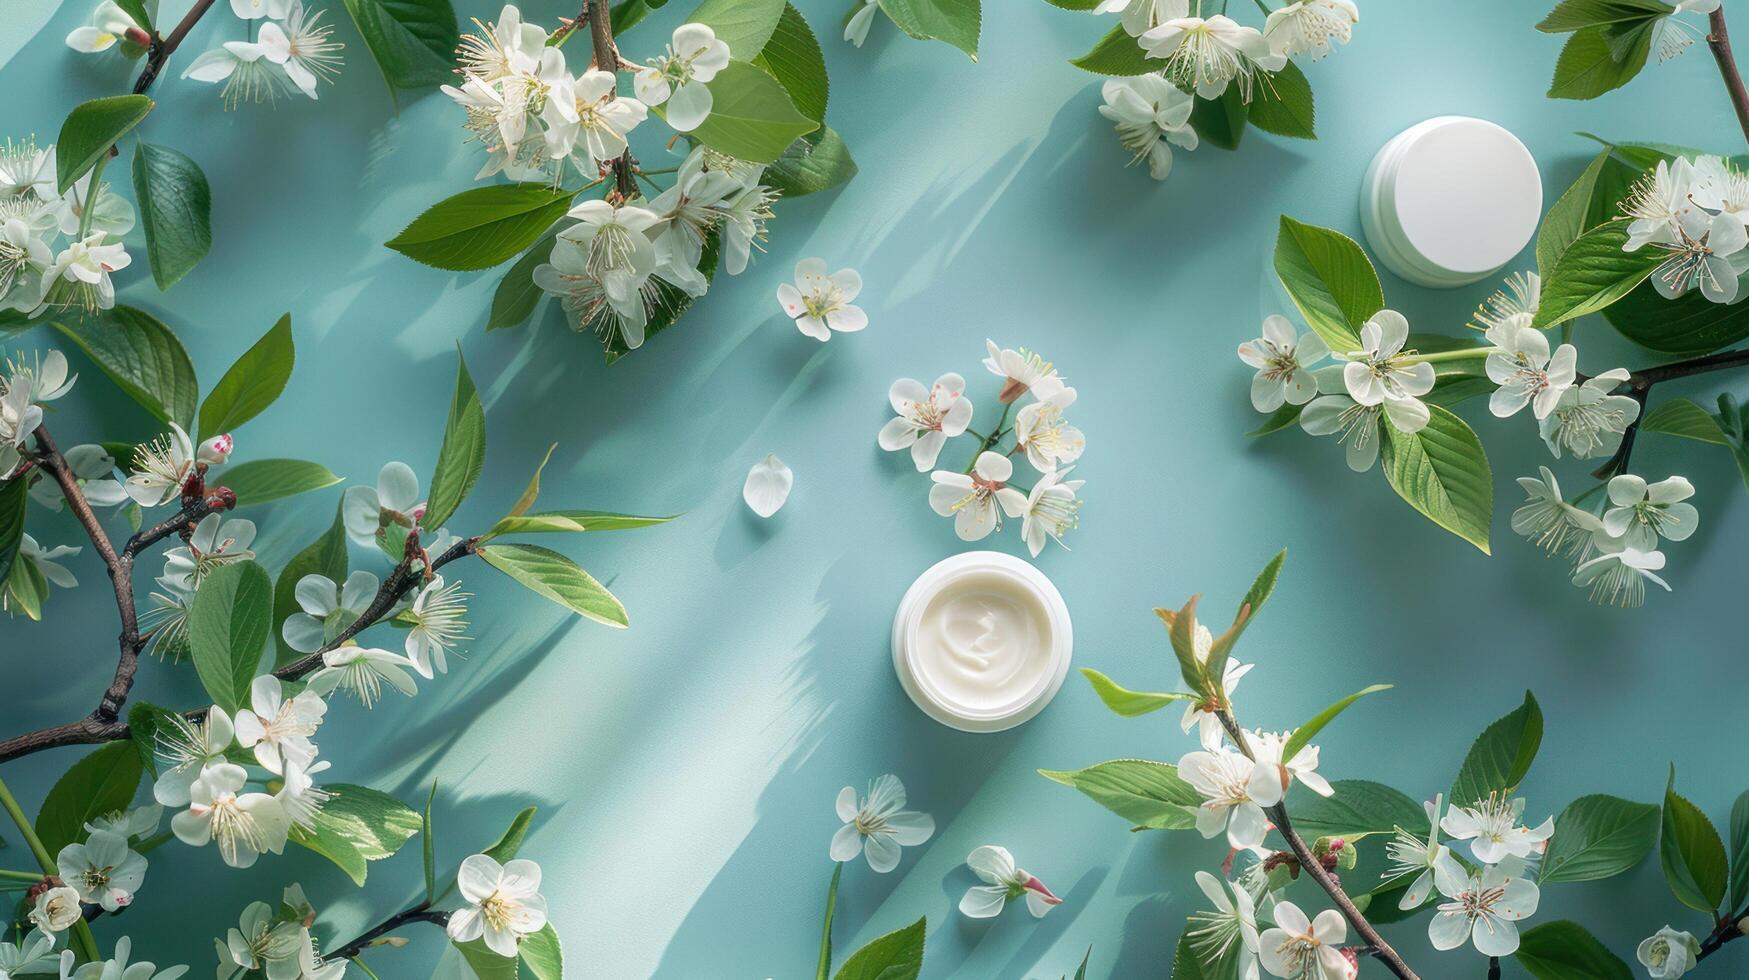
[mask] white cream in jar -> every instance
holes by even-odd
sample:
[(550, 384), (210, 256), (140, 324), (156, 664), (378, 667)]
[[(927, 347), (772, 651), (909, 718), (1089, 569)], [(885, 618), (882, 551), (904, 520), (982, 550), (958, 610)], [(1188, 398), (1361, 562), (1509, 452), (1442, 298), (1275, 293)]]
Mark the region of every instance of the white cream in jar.
[(1044, 575), (1027, 562), (1007, 554), (985, 551), (959, 554), (930, 567), (910, 588), (900, 604), (893, 626), (893, 657), (901, 684), (921, 709), (940, 722), (965, 731), (998, 731), (1018, 725), (1037, 714), (1059, 690), (1071, 660), (1072, 638), (1069, 616), (1060, 594)]

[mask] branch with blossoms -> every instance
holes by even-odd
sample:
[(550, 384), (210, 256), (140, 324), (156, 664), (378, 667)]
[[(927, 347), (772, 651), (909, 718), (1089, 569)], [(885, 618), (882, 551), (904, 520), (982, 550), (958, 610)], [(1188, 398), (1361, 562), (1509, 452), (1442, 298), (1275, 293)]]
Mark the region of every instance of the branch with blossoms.
[[(51, 590), (79, 584), (66, 563), (83, 549), (39, 545), (48, 511), (69, 512), (112, 580), (119, 629), (117, 664), (93, 711), (81, 719), (0, 740), (0, 764), (63, 745), (98, 744), (46, 794), (33, 820), (1, 779), (0, 801), (39, 868), (0, 873), (25, 889), (26, 923), (10, 946), (0, 933), (0, 965), (62, 960), (62, 973), (85, 980), (128, 960), (132, 944), (123, 936), (105, 961), (91, 924), (146, 895), (147, 853), (170, 840), (215, 851), (227, 866), (245, 868), (294, 844), (323, 855), (362, 886), (369, 862), (390, 858), (418, 833), (430, 834), (436, 786), (422, 813), (368, 786), (328, 781), (315, 739), (337, 694), (347, 693), (369, 709), (391, 690), (409, 696), (444, 673), (467, 639), (469, 594), (448, 576), (451, 563), (473, 556), (568, 611), (619, 628), (628, 622), (623, 604), (575, 562), (557, 551), (513, 539), (528, 535), (635, 529), (667, 520), (591, 510), (537, 510), (542, 462), (508, 513), (481, 533), (458, 538), (444, 528), (486, 470), (485, 411), (464, 362), (459, 368), (427, 495), (411, 466), (385, 464), (374, 485), (347, 488), (330, 527), (272, 577), (256, 558), (256, 524), (229, 512), (340, 483), (320, 464), (291, 459), (232, 460), (239, 447), (230, 432), (269, 408), (288, 380), (296, 354), (288, 316), (251, 347), (204, 397), (170, 365), (147, 388), (117, 362), (93, 361), (168, 426), (168, 433), (132, 451), (124, 473), (111, 443), (61, 448), (43, 420), (45, 409), (75, 384), (62, 352), (10, 360), (0, 375), (0, 605), (34, 619), (52, 618)], [(557, 977), (558, 939), (546, 921), (537, 865), (515, 858), (535, 813), (522, 812), (499, 842), (462, 862), (456, 877), (460, 907), (444, 908), (427, 841), (425, 902), (324, 953), (311, 934), (316, 915), (294, 884), (276, 908), (262, 902), (245, 909), (238, 928), (220, 942), (220, 976), (270, 975), (326, 980), (405, 924), (443, 924), (460, 957), (482, 974), (530, 961)], [(147, 652), (175, 671), (192, 669), (213, 703), (191, 710), (169, 709), (130, 697)], [(140, 313), (119, 322), (131, 349), (151, 350), (169, 329)], [(137, 563), (161, 544), (169, 544), (144, 609), (134, 584)], [(349, 544), (392, 562), (386, 577), (350, 563)], [(369, 645), (368, 631), (390, 623), (405, 631), (393, 650)], [(124, 516), (133, 534), (123, 541), (110, 528)], [(148, 772), (152, 803), (134, 805)], [(199, 419), (191, 437), (182, 419)]]
[[(1388, 786), (1364, 780), (1326, 780), (1314, 738), (1358, 700), (1389, 688), (1375, 684), (1338, 700), (1297, 728), (1279, 733), (1240, 726), (1234, 692), (1254, 667), (1232, 657), (1240, 637), (1275, 589), (1285, 552), (1258, 575), (1228, 630), (1217, 636), (1197, 620), (1195, 597), (1180, 610), (1156, 610), (1167, 630), (1187, 691), (1159, 692), (1127, 689), (1097, 670), (1082, 669), (1100, 699), (1117, 714), (1132, 718), (1182, 703), (1184, 734), (1197, 734), (1201, 746), (1173, 764), (1121, 758), (1074, 771), (1041, 771), (1042, 775), (1077, 789), (1142, 830), (1196, 830), (1205, 838), (1225, 837), (1231, 851), (1217, 874), (1199, 870), (1194, 877), (1213, 909), (1190, 915), (1177, 954), (1213, 980), (1268, 974), (1278, 977), (1353, 980), (1369, 959), (1397, 978), (1419, 975), (1384, 934), (1386, 927), (1430, 913), (1426, 937), (1437, 952), (1473, 949), (1489, 975), (1500, 976), (1501, 962), (1514, 957), (1535, 976), (1630, 972), (1618, 956), (1576, 922), (1548, 921), (1526, 928), (1548, 886), (1607, 879), (1636, 868), (1655, 848), (1674, 897), (1709, 919), (1705, 940), (1667, 925), (1638, 946), (1635, 956), (1656, 978), (1677, 978), (1744, 933), (1749, 895), (1740, 887), (1749, 869), (1736, 867), (1749, 843), (1749, 825), (1734, 820), (1731, 858), (1708, 817), (1676, 792), (1674, 769), (1661, 804), (1646, 804), (1600, 794), (1585, 795), (1539, 823), (1524, 820), (1526, 801), (1519, 797), (1543, 737), (1543, 717), (1534, 696), (1484, 729), (1465, 757), (1451, 786), (1422, 803)], [(1303, 875), (1317, 885), (1317, 899), (1332, 906), (1310, 917), (1290, 893)], [(1345, 946), (1351, 928), (1360, 942)], [(1736, 806), (1749, 807), (1749, 791)]]

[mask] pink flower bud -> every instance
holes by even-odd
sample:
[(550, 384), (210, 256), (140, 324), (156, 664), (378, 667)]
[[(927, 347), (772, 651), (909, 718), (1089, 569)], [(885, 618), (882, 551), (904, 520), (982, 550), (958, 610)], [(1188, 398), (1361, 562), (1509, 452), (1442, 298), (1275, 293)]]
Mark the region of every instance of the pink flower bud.
[(231, 434), (225, 433), (214, 437), (202, 443), (198, 450), (198, 459), (202, 462), (215, 465), (225, 463), (233, 450), (234, 442)]
[(1040, 895), (1047, 904), (1052, 906), (1061, 904), (1062, 900), (1056, 896), (1035, 876), (1030, 876), (1022, 887)]

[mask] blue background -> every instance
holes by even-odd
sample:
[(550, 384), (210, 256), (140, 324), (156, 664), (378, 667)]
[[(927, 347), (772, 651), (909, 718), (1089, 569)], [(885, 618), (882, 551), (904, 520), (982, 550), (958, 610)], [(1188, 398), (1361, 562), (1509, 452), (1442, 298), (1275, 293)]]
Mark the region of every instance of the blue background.
[[(1351, 475), (1336, 444), (1289, 433), (1257, 443), (1236, 345), (1287, 304), (1269, 268), (1279, 213), (1357, 233), (1357, 189), (1370, 154), (1398, 130), (1437, 113), (1479, 114), (1519, 133), (1541, 164), (1551, 202), (1593, 150), (1574, 130), (1735, 150), (1741, 141), (1709, 56), (1700, 48), (1592, 104), (1543, 97), (1561, 40), (1532, 30), (1544, 3), (1366, 3), (1353, 44), (1307, 70), (1319, 97), (1317, 143), (1249, 134), (1240, 152), (1185, 152), (1164, 186), (1131, 168), (1097, 106), (1098, 81), (1067, 65), (1112, 23), (1022, 0), (988, 2), (979, 63), (942, 44), (908, 41), (882, 18), (861, 51), (837, 41), (841, 4), (803, 0), (833, 74), (830, 120), (854, 149), (862, 174), (842, 190), (781, 204), (768, 249), (741, 278), (723, 278), (683, 324), (612, 368), (547, 305), (538, 325), (487, 336), (481, 328), (498, 272), (459, 276), (419, 266), (381, 245), (427, 205), (472, 185), (478, 148), (461, 145), (460, 110), (432, 91), (391, 100), (336, 3), (349, 64), (321, 99), (222, 112), (215, 89), (173, 77), (195, 52), (243, 31), (221, 4), (176, 60), (141, 135), (192, 154), (213, 181), (214, 253), (167, 296), (155, 291), (137, 246), (122, 298), (160, 313), (184, 337), (208, 385), (285, 310), (294, 316), (298, 369), (277, 408), (237, 432), (238, 458), (304, 456), (364, 483), (390, 458), (431, 469), (461, 344), (489, 407), (489, 471), (450, 527), (479, 532), (509, 506), (552, 440), (543, 504), (685, 515), (662, 529), (559, 541), (625, 599), (634, 627), (620, 633), (569, 617), (476, 563), (455, 568), (476, 598), (468, 659), (412, 699), (334, 710), (320, 740), (336, 781), (365, 782), (417, 801), (437, 778), (437, 855), (445, 868), (491, 841), (521, 805), (542, 807), (530, 842), (574, 976), (801, 977), (813, 969), (836, 790), (893, 771), (940, 829), (888, 876), (848, 866), (839, 903), (839, 950), (928, 915), (927, 977), (1060, 976), (1092, 948), (1093, 975), (1163, 975), (1185, 914), (1201, 902), (1190, 876), (1222, 855), (1193, 834), (1144, 834), (1036, 771), (1135, 755), (1172, 761), (1191, 747), (1172, 711), (1129, 722), (1110, 715), (1077, 678), (1037, 720), (1003, 735), (962, 735), (931, 722), (906, 700), (891, 672), (886, 633), (895, 603), (915, 574), (964, 545), (926, 505), (927, 478), (874, 445), (892, 379), (961, 371), (987, 408), (997, 385), (979, 366), (985, 338), (1045, 351), (1081, 392), (1072, 416), (1088, 435), (1084, 527), (1041, 559), (1075, 616), (1076, 660), (1142, 689), (1172, 686), (1172, 659), (1152, 609), (1199, 592), (1224, 613), (1275, 549), (1291, 549), (1281, 589), (1239, 654), (1262, 665), (1240, 689), (1245, 723), (1285, 729), (1364, 683), (1395, 683), (1321, 736), (1325, 774), (1383, 780), (1419, 798), (1445, 788), (1475, 733), (1536, 690), (1548, 731), (1525, 791), (1535, 820), (1592, 791), (1655, 802), (1675, 761), (1681, 787), (1721, 824), (1744, 783), (1741, 632), (1743, 485), (1723, 452), (1648, 436), (1634, 459), (1651, 479), (1682, 471), (1697, 484), (1702, 532), (1668, 549), (1674, 591), (1634, 613), (1598, 609), (1505, 525), (1522, 476), (1548, 457), (1526, 418), (1496, 423), (1478, 400), (1463, 408), (1491, 450), (1497, 497), (1493, 559), (1412, 514), (1376, 474)], [(125, 927), (143, 955), (211, 970), (211, 945), (246, 904), (301, 879), (332, 942), (413, 902), (420, 887), (418, 846), (374, 866), (362, 891), (314, 855), (294, 851), (242, 873), (175, 843), (155, 852), (138, 908), (98, 926), (105, 946)], [(115, 630), (100, 565), (88, 549), (73, 564), (85, 587), (52, 599), (49, 624), (0, 623), (7, 732), (78, 718), (111, 673)], [(127, 88), (130, 65), (72, 54), (60, 41), (91, 5), (14, 4), (0, 46), (1, 131), (51, 138), (74, 103)], [(1704, 935), (1709, 924), (1674, 904), (1654, 860), (1609, 883), (1549, 887), (1535, 921), (1576, 917), (1622, 954), (1667, 921)], [(821, 346), (789, 326), (772, 295), (800, 257), (861, 270), (870, 328)], [(971, 848), (1003, 843), (1066, 899), (1048, 918), (972, 922), (955, 913)], [(82, 382), (52, 422), (61, 442), (148, 437), (150, 422), (81, 360)], [(340, 490), (254, 510), (262, 559), (275, 569), (329, 520)], [(1491, 285), (1435, 292), (1383, 275), (1388, 300), (1419, 329), (1456, 333)], [(746, 468), (774, 451), (796, 470), (795, 494), (777, 518), (761, 523), (739, 501)], [(1425, 977), (1477, 977), (1485, 965), (1473, 951), (1434, 955), (1422, 920), (1387, 930)], [(369, 959), (383, 977), (423, 976), (443, 943), (430, 929)], [(1578, 328), (1582, 371), (1648, 364), (1596, 320)], [(57, 750), (8, 767), (7, 779), (31, 808), (80, 750)], [(196, 703), (192, 674), (148, 662), (135, 691), (154, 703)], [(679, 0), (625, 41), (634, 59), (656, 52), (689, 4)], [(31, 529), (47, 543), (77, 543), (72, 522), (36, 511)], [(1704, 975), (1740, 975), (1749, 959), (1736, 946)], [(1710, 402), (1716, 378), (1659, 387)], [(542, 0), (525, 12), (546, 22), (573, 9)], [(1555, 465), (1577, 489), (1584, 466)], [(1015, 527), (994, 546), (1021, 551)]]

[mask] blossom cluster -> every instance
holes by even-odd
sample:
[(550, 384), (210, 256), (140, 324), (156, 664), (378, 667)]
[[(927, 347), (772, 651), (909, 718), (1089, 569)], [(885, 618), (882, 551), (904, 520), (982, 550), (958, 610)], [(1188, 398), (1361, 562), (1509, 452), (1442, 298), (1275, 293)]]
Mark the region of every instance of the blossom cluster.
[(1676, 300), (1695, 287), (1710, 302), (1729, 304), (1742, 299), (1741, 279), (1749, 270), (1749, 175), (1732, 163), (1715, 155), (1660, 161), (1654, 169), (1640, 178), (1621, 210), (1630, 220), (1624, 251), (1634, 252), (1650, 246), (1667, 254), (1650, 277), (1660, 296)]
[[(1076, 401), (1076, 390), (1066, 385), (1052, 364), (1027, 349), (1004, 349), (987, 339), (986, 369), (1004, 382), (996, 398), (1003, 410), (987, 436), (970, 429), (975, 407), (965, 393), (966, 380), (957, 373), (943, 374), (930, 386), (902, 377), (890, 387), (889, 400), (895, 415), (878, 433), (877, 443), (888, 452), (908, 451), (918, 472), (933, 471), (928, 503), (938, 515), (952, 518), (959, 538), (977, 541), (1000, 529), (1004, 517), (1022, 519), (1022, 538), (1035, 558), (1050, 539), (1062, 544), (1062, 536), (1079, 525), (1081, 480), (1066, 479), (1086, 447), (1082, 431), (1067, 421), (1065, 411)], [(981, 443), (964, 470), (933, 469), (947, 441), (969, 433)], [(1023, 455), (1038, 476), (1027, 492), (1013, 485), (1015, 455)], [(1010, 437), (1014, 442), (1005, 452), (995, 451)], [(1024, 398), (1028, 400), (1015, 412), (1015, 404)]]
[(32, 137), (0, 143), (0, 311), (10, 310), (33, 315), (67, 308), (90, 314), (112, 308), (116, 298), (111, 274), (127, 267), (132, 259), (120, 239), (134, 227), (137, 218), (132, 204), (113, 192), (96, 171), (88, 172), (63, 193), (58, 193), (55, 145), (39, 147)]
[(1147, 58), (1164, 62), (1158, 71), (1104, 81), (1099, 112), (1114, 123), (1122, 146), (1133, 154), (1133, 163), (1146, 161), (1152, 178), (1165, 181), (1173, 164), (1172, 145), (1195, 151), (1200, 141), (1189, 121), (1195, 99), (1220, 99), (1232, 85), (1237, 87), (1244, 102), (1251, 103), (1258, 88), (1270, 89), (1272, 74), (1283, 69), (1291, 57), (1307, 56), (1316, 61), (1350, 40), (1359, 12), (1352, 0), (1294, 0), (1270, 12), (1262, 29), (1244, 25), (1223, 14), (1201, 17), (1199, 4), (1193, 13), (1192, 0), (1102, 0), (1092, 9), (1095, 14), (1118, 13), (1123, 30), (1141, 47)]

